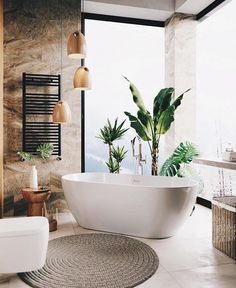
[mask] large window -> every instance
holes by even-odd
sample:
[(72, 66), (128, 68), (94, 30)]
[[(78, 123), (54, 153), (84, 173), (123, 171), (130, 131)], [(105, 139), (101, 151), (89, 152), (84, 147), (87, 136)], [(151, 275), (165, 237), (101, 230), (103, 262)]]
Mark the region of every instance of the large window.
[[(122, 77), (125, 76), (133, 82), (139, 89), (143, 97), (147, 107), (151, 110), (153, 98), (164, 85), (164, 29), (159, 27), (144, 26), (131, 24), (108, 22), (87, 19), (85, 22), (85, 29), (88, 51), (88, 55), (86, 61), (86, 65), (91, 71), (93, 82), (92, 91), (86, 92), (85, 99), (85, 171), (108, 171), (105, 163), (108, 157), (108, 147), (100, 140), (96, 137), (99, 133), (100, 128), (104, 126), (108, 118), (113, 122), (118, 116), (119, 122), (123, 121), (126, 117), (124, 111), (136, 112), (136, 107), (132, 100), (127, 81)], [(135, 136), (134, 130), (130, 129), (123, 140), (116, 142), (120, 146), (124, 146), (128, 151), (127, 156), (122, 166), (122, 173), (133, 173), (134, 169), (134, 160), (131, 154), (131, 146), (130, 142)], [(149, 161), (145, 166), (144, 173), (150, 173), (150, 154), (147, 148), (147, 143), (143, 143), (143, 154), (146, 155)], [(127, 118), (125, 126), (129, 128), (129, 122)]]
[[(235, 15), (236, 7), (236, 1), (231, 1), (208, 18), (198, 24), (197, 37), (197, 133), (197, 139), (203, 158), (220, 160), (226, 147), (232, 145), (236, 152), (236, 115), (235, 111), (236, 103), (235, 80), (236, 70), (236, 19)], [(228, 170), (220, 168), (203, 166), (201, 169), (204, 181), (205, 187), (203, 194), (204, 198), (210, 198), (215, 194), (224, 194), (228, 195), (232, 194), (236, 194), (236, 172), (232, 170)]]
[(197, 36), (197, 127), (197, 135), (201, 150), (206, 157), (221, 157), (222, 150), (230, 143), (236, 147), (236, 115), (235, 111), (236, 103), (235, 83), (236, 67), (236, 19), (235, 15), (236, 11), (236, 1), (232, 1), (198, 25)]

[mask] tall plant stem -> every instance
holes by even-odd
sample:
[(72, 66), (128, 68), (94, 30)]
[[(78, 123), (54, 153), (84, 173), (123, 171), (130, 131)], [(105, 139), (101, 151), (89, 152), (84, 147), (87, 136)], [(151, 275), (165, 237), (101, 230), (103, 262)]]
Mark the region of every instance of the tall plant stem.
[[(112, 144), (108, 144), (109, 152), (109, 160), (113, 159), (112, 158)], [(112, 173), (111, 169), (109, 167), (109, 172)]]
[(109, 144), (109, 160), (112, 156), (112, 144)]
[(152, 175), (158, 175), (158, 160), (159, 152), (158, 145), (154, 144), (152, 150), (152, 165), (151, 167)]

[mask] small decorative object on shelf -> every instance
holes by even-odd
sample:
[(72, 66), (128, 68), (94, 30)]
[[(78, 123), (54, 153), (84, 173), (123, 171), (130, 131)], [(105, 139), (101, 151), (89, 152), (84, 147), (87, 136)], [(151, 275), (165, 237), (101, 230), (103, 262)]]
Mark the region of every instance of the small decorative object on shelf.
[(222, 152), (222, 160), (231, 162), (235, 162), (236, 160), (236, 152), (234, 150), (232, 145), (230, 144), (232, 143), (228, 143), (228, 146), (226, 147), (224, 152)]
[(38, 187), (38, 183), (37, 170), (35, 165), (34, 164), (31, 168), (29, 182), (29, 187), (33, 189), (37, 189)]
[(224, 253), (231, 258), (236, 259), (236, 196), (227, 196), (225, 197), (217, 197), (213, 198), (212, 203), (212, 215), (213, 231), (212, 236), (213, 246), (217, 249)]

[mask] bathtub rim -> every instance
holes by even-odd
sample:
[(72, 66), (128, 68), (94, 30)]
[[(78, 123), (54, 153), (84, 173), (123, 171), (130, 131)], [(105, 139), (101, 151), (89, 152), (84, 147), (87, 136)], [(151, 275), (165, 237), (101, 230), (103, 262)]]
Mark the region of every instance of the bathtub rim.
[[(139, 185), (135, 185), (135, 181), (133, 184), (125, 183), (111, 183), (95, 181), (84, 180), (74, 179), (69, 179), (66, 177), (74, 175), (88, 174), (93, 175), (93, 174), (102, 175), (108, 175), (112, 173), (104, 172), (77, 172), (79, 173), (74, 173), (66, 174), (62, 176), (61, 177), (62, 182), (65, 181), (71, 182), (75, 182), (88, 184), (92, 184), (113, 185), (121, 186), (136, 187), (148, 188), (169, 189), (180, 189), (193, 188), (198, 186), (198, 182), (194, 180), (183, 177), (183, 178), (167, 176), (144, 175), (124, 174), (118, 174), (119, 175), (131, 176), (136, 177), (153, 177), (166, 178), (170, 178), (181, 179), (181, 181), (185, 179), (188, 182), (184, 185), (181, 185), (176, 187), (174, 186), (161, 186), (147, 185), (147, 183)], [(112, 175), (116, 175), (116, 174), (112, 174)]]

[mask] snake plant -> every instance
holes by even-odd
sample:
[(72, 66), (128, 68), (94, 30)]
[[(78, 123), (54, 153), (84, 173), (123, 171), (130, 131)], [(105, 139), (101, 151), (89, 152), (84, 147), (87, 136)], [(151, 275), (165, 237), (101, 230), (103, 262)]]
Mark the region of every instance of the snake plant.
[(128, 117), (130, 121), (130, 125), (143, 140), (148, 142), (149, 147), (152, 159), (152, 168), (151, 166), (152, 175), (158, 175), (158, 159), (159, 149), (160, 137), (168, 131), (171, 125), (174, 120), (174, 113), (178, 106), (180, 106), (182, 100), (185, 93), (189, 91), (190, 89), (187, 90), (179, 96), (173, 101), (172, 100), (174, 92), (174, 88), (173, 87), (161, 89), (160, 91), (154, 99), (152, 113), (149, 112), (146, 108), (143, 100), (140, 93), (135, 85), (128, 79), (124, 77), (129, 83), (129, 88), (132, 94), (134, 103), (136, 104), (138, 109), (137, 116), (135, 116), (128, 112), (124, 112)]
[(174, 150), (173, 154), (165, 161), (160, 170), (159, 176), (177, 176), (182, 177), (182, 175), (180, 171), (181, 165), (182, 164), (189, 164), (195, 157), (199, 156), (199, 152), (197, 148), (191, 143), (189, 142), (184, 142), (186, 143), (181, 142), (178, 147)]

